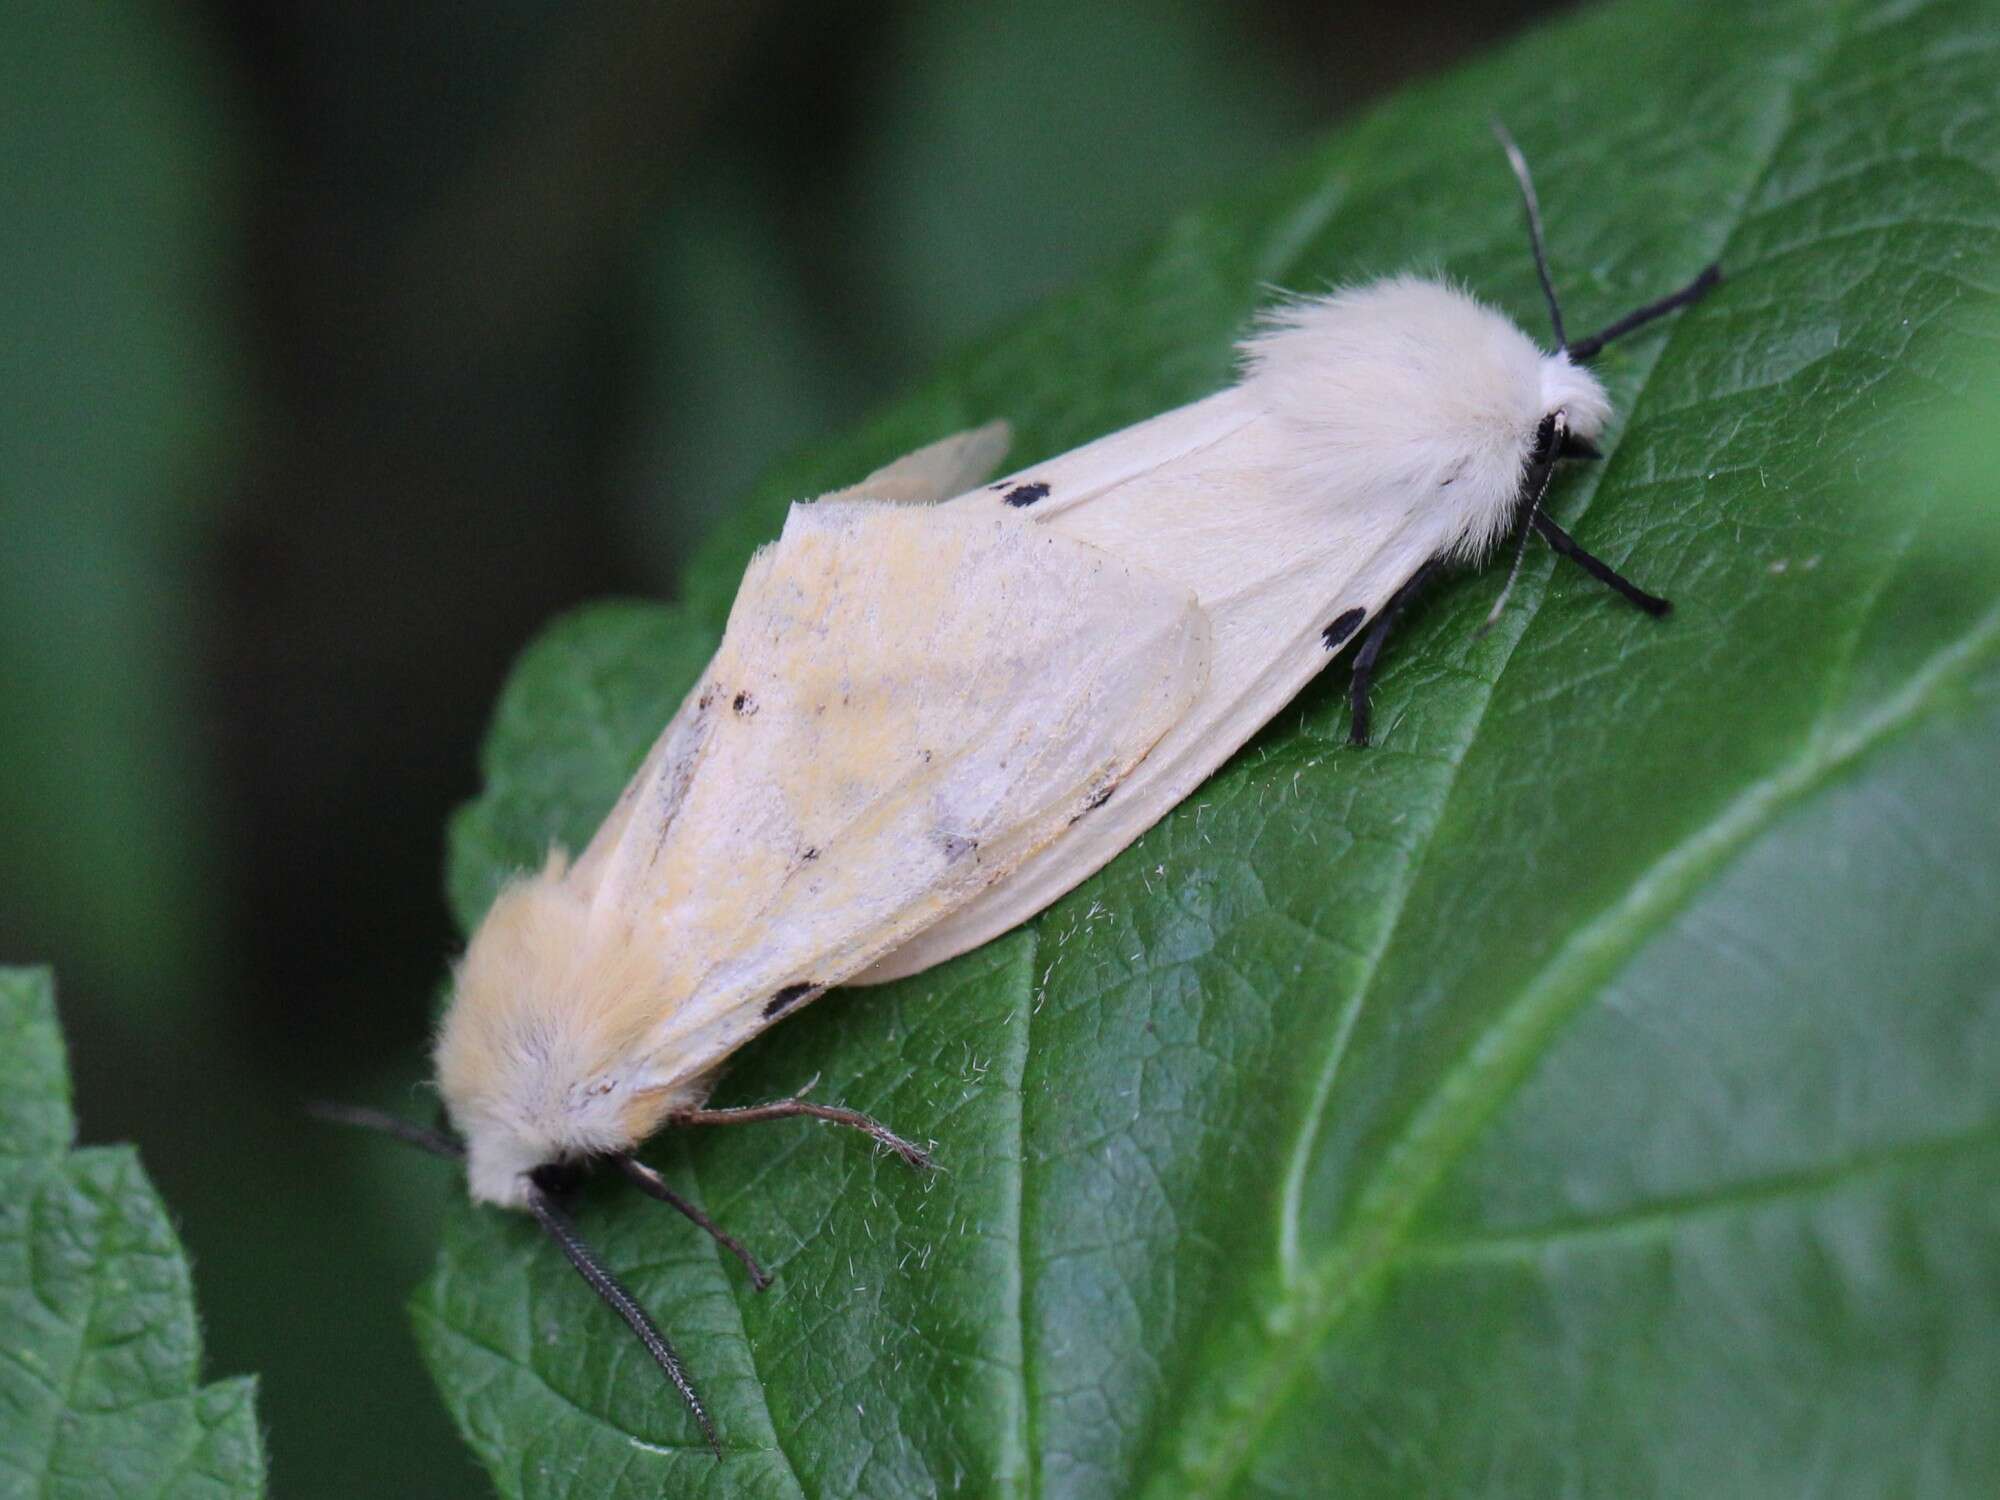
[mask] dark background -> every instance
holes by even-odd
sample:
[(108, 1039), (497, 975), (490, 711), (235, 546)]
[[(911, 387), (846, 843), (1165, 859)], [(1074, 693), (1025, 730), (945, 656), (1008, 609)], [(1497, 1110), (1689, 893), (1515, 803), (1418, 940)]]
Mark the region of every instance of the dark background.
[(743, 0), (185, 5), (29, 0), (0, 14), (0, 959), (55, 964), (86, 1141), (133, 1139), (183, 1226), (209, 1335), (209, 1373), (259, 1372), (276, 1494), (487, 1494), (428, 1386), (401, 1305), (429, 1258), (444, 1169), (304, 1123), (296, 1104), (309, 1094), (373, 1100), (421, 1114), (426, 1021), (456, 941), (439, 892), (443, 820), (474, 791), (482, 722), (514, 653), (554, 611), (611, 593), (671, 596), (688, 545), (772, 457), (854, 420), (955, 345), (1129, 248), (1390, 86), (1514, 29), (1543, 3), (1021, 0), (993, 5)]

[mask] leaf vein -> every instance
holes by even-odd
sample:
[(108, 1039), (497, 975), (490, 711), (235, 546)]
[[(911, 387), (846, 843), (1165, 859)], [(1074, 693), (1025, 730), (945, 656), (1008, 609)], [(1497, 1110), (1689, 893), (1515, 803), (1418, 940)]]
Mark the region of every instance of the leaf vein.
[(1839, 1191), (1871, 1177), (1888, 1176), (2000, 1147), (2000, 1119), (1989, 1119), (1972, 1128), (1941, 1137), (1894, 1143), (1828, 1162), (1730, 1184), (1711, 1191), (1679, 1195), (1595, 1217), (1569, 1219), (1506, 1233), (1408, 1242), (1395, 1260), (1400, 1266), (1452, 1266), (1482, 1261), (1522, 1259), (1552, 1248), (1612, 1240), (1649, 1239), (1670, 1233), (1688, 1221)]

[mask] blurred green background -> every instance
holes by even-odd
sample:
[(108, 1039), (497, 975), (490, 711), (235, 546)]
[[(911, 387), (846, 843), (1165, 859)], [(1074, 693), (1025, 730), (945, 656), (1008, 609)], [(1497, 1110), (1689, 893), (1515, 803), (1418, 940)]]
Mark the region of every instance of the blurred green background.
[(0, 25), (0, 959), (56, 964), (86, 1140), (136, 1140), (193, 1254), (214, 1374), (258, 1372), (277, 1494), (486, 1494), (420, 1367), (401, 1304), (431, 1255), (442, 1168), (336, 1137), (300, 1119), (302, 1097), (367, 1098), (421, 1114), (425, 1024), (454, 946), (438, 879), (444, 816), (475, 790), (475, 746), (511, 655), (552, 612), (609, 593), (669, 595), (689, 544), (772, 457), (861, 416), (965, 337), (1006, 320), (1381, 91), (1510, 31), (1546, 4), (1177, 0), (939, 4), (757, 0), (304, 4), (13, 1)]

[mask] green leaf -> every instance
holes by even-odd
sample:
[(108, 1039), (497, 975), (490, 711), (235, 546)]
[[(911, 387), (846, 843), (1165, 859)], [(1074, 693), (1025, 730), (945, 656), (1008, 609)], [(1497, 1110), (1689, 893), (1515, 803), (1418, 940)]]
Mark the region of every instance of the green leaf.
[(0, 969), (0, 1497), (211, 1499), (264, 1494), (264, 1465), (254, 1409), (255, 1380), (244, 1378), (199, 1384), (201, 1349), (187, 1262), (161, 1202), (129, 1147), (73, 1148), (75, 1128), (50, 976), (45, 969)]
[(744, 559), (793, 496), (822, 491), (919, 442), (999, 414), (1029, 461), (1212, 390), (1229, 377), (1231, 339), (1269, 293), (1431, 263), (1540, 327), (1517, 199), (1486, 123), (1501, 114), (1534, 159), (1571, 326), (1592, 328), (1722, 258), (1729, 280), (1699, 308), (1610, 350), (1601, 365), (1623, 417), (1606, 463), (1564, 478), (1552, 504), (1585, 544), (1679, 603), (1670, 621), (1647, 620), (1537, 550), (1498, 629), (1473, 635), (1500, 583), (1492, 574), (1442, 587), (1389, 650), (1377, 697), (1379, 749), (1349, 751), (1338, 667), (1127, 855), (1022, 931), (887, 990), (836, 992), (743, 1053), (722, 1088), (727, 1103), (772, 1097), (803, 1083), (936, 1141), (947, 1172), (919, 1181), (842, 1133), (784, 1124), (658, 1142), (650, 1157), (766, 1258), (778, 1284), (762, 1297), (691, 1226), (605, 1182), (585, 1196), (582, 1223), (689, 1356), (729, 1451), (718, 1467), (638, 1347), (522, 1218), (459, 1206), (417, 1320), (444, 1397), (505, 1495), (1963, 1494), (2000, 1466), (2000, 850), (2000, 555), (1989, 494), (2000, 442), (1965, 400), (2000, 346), (2000, 32), (1981, 3), (1702, 7), (1620, 0), (1388, 104), (1233, 201), (1175, 224), (1158, 248), (977, 349), (865, 431), (781, 468), (704, 551), (682, 610), (575, 616), (532, 649), (502, 703), (485, 797), (455, 830), (453, 885), (469, 918), (504, 873), (588, 832), (712, 647)]

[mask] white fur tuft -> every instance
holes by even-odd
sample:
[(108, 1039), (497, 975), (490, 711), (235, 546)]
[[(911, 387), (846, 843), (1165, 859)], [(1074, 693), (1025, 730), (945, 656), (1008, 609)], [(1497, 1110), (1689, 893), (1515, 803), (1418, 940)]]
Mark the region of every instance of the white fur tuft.
[(1610, 408), (1600, 384), (1563, 354), (1546, 355), (1511, 321), (1456, 287), (1413, 276), (1401, 277), (1280, 305), (1242, 346), (1245, 392), (1286, 428), (1298, 458), (1290, 482), (1324, 495), (1357, 537), (1407, 553), (1412, 569), (1430, 556), (1478, 559), (1509, 529), (1538, 424), (1551, 410), (1565, 410), (1571, 429), (1588, 438), (1600, 430)]
[(567, 867), (558, 853), (541, 872), (512, 881), (496, 898), (457, 971), (454, 1003), (448, 1011), (435, 1050), (439, 1084), (453, 1122), (466, 1141), (468, 1184), (474, 1199), (518, 1208), (526, 1199), (527, 1173), (546, 1164), (628, 1149), (651, 1133), (665, 1112), (699, 1103), (700, 1087), (662, 1088), (635, 1059), (633, 1011), (650, 1018), (655, 987), (647, 954), (619, 933), (606, 934), (593, 926), (587, 895), (566, 880)]
[(1541, 405), (1544, 413), (1559, 410), (1566, 414), (1568, 430), (1579, 437), (1593, 440), (1600, 435), (1611, 412), (1609, 398), (1592, 372), (1572, 364), (1566, 351), (1543, 357), (1541, 365)]

